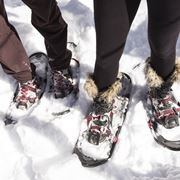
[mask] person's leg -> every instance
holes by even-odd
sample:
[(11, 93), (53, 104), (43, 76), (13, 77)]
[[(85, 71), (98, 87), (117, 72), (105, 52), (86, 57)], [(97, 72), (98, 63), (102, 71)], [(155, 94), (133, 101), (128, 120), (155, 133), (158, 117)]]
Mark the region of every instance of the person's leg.
[[(173, 89), (171, 89), (174, 82), (180, 80), (180, 60), (175, 63), (176, 59), (176, 43), (179, 35), (180, 29), (180, 0), (174, 0), (172, 3), (168, 0), (147, 0), (148, 4), (149, 23), (148, 28), (149, 37), (149, 41), (151, 49), (151, 55), (147, 64), (145, 75), (147, 79), (148, 89), (147, 103), (152, 107), (152, 115), (151, 119), (152, 123), (156, 124), (157, 123), (164, 126), (166, 128), (170, 129), (178, 126), (179, 122), (180, 113), (179, 109), (178, 100), (174, 96)], [(156, 125), (156, 128), (160, 129), (161, 126)]]
[(17, 108), (23, 107), (27, 108), (31, 106), (38, 98), (38, 91), (39, 91), (36, 83), (34, 79), (32, 79), (32, 75), (30, 66), (29, 59), (22, 44), (17, 35), (15, 29), (8, 21), (8, 20), (5, 9), (4, 8), (4, 4), (3, 0), (1, 0), (0, 3), (0, 56), (0, 65), (1, 63), (3, 69), (7, 74), (11, 75), (17, 80), (18, 84), (18, 89), (16, 93), (16, 97), (12, 98)]
[(4, 5), (4, 0), (0, 0), (0, 28), (1, 26), (0, 33), (0, 61), (4, 71), (8, 74), (11, 74), (17, 81), (21, 83), (26, 82), (32, 79), (28, 56), (27, 55), (21, 43), (17, 32), (13, 25), (10, 24), (8, 20), (7, 14)]
[(119, 61), (123, 51), (128, 33), (133, 20), (139, 6), (140, 0), (94, 0), (94, 13), (95, 17), (96, 39), (96, 62), (93, 74), (89, 76), (85, 83), (84, 87), (88, 95), (93, 99), (95, 108), (94, 106), (91, 110), (95, 109), (98, 111), (94, 114), (103, 114), (112, 110), (113, 104), (118, 96), (122, 91), (125, 85), (124, 81), (127, 77), (122, 72), (121, 76), (118, 76), (119, 66)]
[(7, 24), (10, 28), (15, 34), (19, 40), (20, 40), (19, 36), (15, 28), (12, 24), (9, 23), (6, 11), (4, 5), (4, 0), (0, 0), (0, 15), (2, 15)]
[[(119, 135), (120, 125), (122, 125), (126, 116), (127, 109), (129, 102), (129, 97), (132, 85), (129, 76), (122, 73), (118, 77), (119, 65), (119, 61), (122, 54), (130, 27), (139, 5), (140, 0), (94, 0), (94, 13), (95, 17), (96, 39), (96, 62), (94, 72), (86, 81), (84, 85), (84, 88), (87, 93), (93, 100), (86, 117), (83, 122), (83, 127), (75, 150), (79, 156), (82, 150), (86, 157), (92, 154), (87, 158), (83, 158), (83, 156), (79, 159), (83, 159), (83, 164), (92, 166), (106, 162), (111, 155), (113, 148), (106, 148), (102, 154), (96, 147), (101, 146), (107, 146), (108, 141), (110, 147), (115, 145)], [(84, 144), (89, 144), (90, 142), (92, 151), (88, 151), (87, 156), (86, 155), (86, 149), (83, 149)], [(93, 156), (96, 156), (96, 160), (93, 162)]]
[(52, 69), (64, 69), (68, 67), (70, 63), (71, 57), (71, 52), (67, 50), (66, 45), (67, 47), (67, 25), (65, 21), (63, 19), (60, 11), (55, 0), (21, 0), (28, 6), (29, 6), (32, 11), (32, 23), (36, 29), (40, 32), (45, 39), (45, 43), (48, 55), (52, 61), (50, 61), (50, 65)]
[(94, 14), (95, 18), (96, 36), (96, 62), (94, 72), (94, 79), (97, 86), (99, 90), (106, 88), (114, 83), (117, 77), (118, 72), (119, 68), (119, 61), (124, 49), (125, 44), (128, 33), (133, 20), (139, 6), (140, 0), (94, 0)]
[(28, 6), (29, 6), (32, 11), (32, 23), (37, 30), (41, 33), (45, 40), (45, 44), (47, 51), (47, 52), (49, 59), (49, 64), (52, 70), (53, 79), (53, 86), (54, 94), (56, 98), (61, 98), (65, 97), (70, 94), (73, 90), (74, 86), (72, 76), (73, 73), (70, 66), (71, 56), (72, 58), (72, 53), (71, 51), (67, 49), (67, 25), (63, 18), (62, 17), (60, 10), (57, 4), (56, 0), (21, 0)]
[(28, 81), (32, 79), (31, 71), (28, 57), (21, 42), (19, 40), (15, 34), (10, 28), (7, 24), (4, 18), (0, 15), (0, 59), (0, 63), (1, 63), (3, 68), (6, 73), (12, 75), (18, 82), (23, 83)]
[(178, 0), (173, 0), (173, 2), (172, 2), (168, 0), (147, 0), (148, 6), (149, 22), (148, 24), (149, 42), (151, 49), (151, 54), (150, 63), (152, 67), (157, 73), (160, 76), (165, 80), (173, 71), (175, 66), (176, 52), (176, 43), (179, 35), (180, 29), (180, 1)]

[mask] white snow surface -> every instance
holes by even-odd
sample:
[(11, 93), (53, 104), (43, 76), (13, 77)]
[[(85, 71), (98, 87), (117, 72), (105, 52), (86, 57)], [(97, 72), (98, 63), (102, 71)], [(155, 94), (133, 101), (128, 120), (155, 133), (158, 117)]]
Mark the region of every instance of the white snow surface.
[[(132, 102), (124, 125), (120, 135), (120, 140), (115, 150), (114, 155), (106, 164), (93, 168), (83, 168), (76, 154), (72, 154), (73, 148), (79, 133), (80, 124), (84, 117), (90, 103), (83, 89), (83, 85), (88, 73), (93, 71), (95, 59), (95, 33), (93, 17), (93, 0), (58, 0), (58, 4), (61, 8), (63, 16), (69, 25), (69, 41), (73, 41), (78, 44), (81, 67), (80, 79), (80, 96), (71, 113), (59, 118), (48, 120), (46, 113), (46, 108), (52, 104), (45, 95), (38, 107), (26, 119), (22, 119), (14, 126), (6, 127), (2, 121), (7, 110), (15, 89), (15, 80), (4, 73), (0, 66), (0, 120), (0, 180), (70, 180), (74, 179), (81, 180), (91, 180), (95, 179), (102, 180), (180, 180), (180, 152), (174, 152), (160, 146), (153, 139), (146, 122), (147, 116), (143, 107), (143, 103), (145, 99), (145, 80), (142, 66), (132, 71), (133, 67), (139, 63), (143, 63), (150, 53), (147, 38), (147, 16), (146, 1), (142, 1), (140, 8), (130, 31), (125, 50), (120, 62), (120, 70), (130, 74), (133, 79), (133, 85), (134, 83)], [(42, 36), (34, 29), (30, 22), (30, 9), (19, 0), (5, 0), (6, 7), (10, 21), (17, 29), (28, 54), (38, 51), (46, 52)], [(177, 54), (180, 55), (180, 40), (178, 40), (177, 47)], [(176, 91), (179, 91), (179, 87), (176, 87)]]

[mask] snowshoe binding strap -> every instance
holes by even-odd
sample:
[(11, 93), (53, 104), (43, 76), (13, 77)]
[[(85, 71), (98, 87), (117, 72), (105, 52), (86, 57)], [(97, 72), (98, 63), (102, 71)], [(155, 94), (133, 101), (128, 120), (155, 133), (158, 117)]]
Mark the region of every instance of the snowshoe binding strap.
[(171, 109), (167, 109), (157, 113), (156, 114), (157, 119), (155, 120), (166, 128), (169, 129), (174, 128), (178, 126), (179, 126), (179, 119), (178, 115), (180, 112), (180, 108), (175, 108)]

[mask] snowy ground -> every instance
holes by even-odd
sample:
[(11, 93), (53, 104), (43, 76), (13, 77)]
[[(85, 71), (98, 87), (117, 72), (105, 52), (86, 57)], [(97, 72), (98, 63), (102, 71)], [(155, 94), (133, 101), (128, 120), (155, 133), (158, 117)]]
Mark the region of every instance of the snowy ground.
[[(52, 103), (45, 96), (37, 109), (28, 117), (22, 120), (13, 127), (5, 127), (3, 122), (0, 120), (0, 180), (68, 180), (72, 179), (85, 180), (90, 180), (94, 179), (103, 180), (180, 180), (180, 152), (173, 152), (161, 147), (154, 142), (146, 123), (146, 114), (142, 104), (145, 96), (144, 91), (145, 80), (141, 67), (132, 72), (132, 68), (138, 63), (143, 62), (149, 54), (146, 29), (147, 25), (146, 16), (146, 5), (145, 1), (142, 2), (141, 7), (135, 20), (129, 35), (125, 51), (120, 63), (122, 71), (129, 73), (133, 78), (134, 84), (132, 104), (124, 126), (120, 135), (120, 140), (113, 157), (109, 162), (104, 165), (94, 168), (86, 168), (82, 167), (76, 155), (72, 154), (73, 147), (77, 138), (81, 121), (85, 115), (89, 103), (82, 88), (86, 77), (86, 73), (93, 70), (95, 58), (95, 36), (93, 18), (93, 5), (92, 0), (58, 0), (59, 4), (62, 10), (63, 16), (69, 24), (69, 40), (78, 43), (81, 67), (80, 98), (76, 104), (72, 113), (61, 118), (50, 121), (44, 114), (46, 107)], [(30, 24), (30, 10), (19, 0), (5, 0), (6, 6), (10, 20), (16, 27), (20, 35), (28, 54), (40, 50), (45, 52), (45, 50), (42, 38)], [(0, 70), (0, 119), (3, 119), (5, 113), (11, 100), (15, 87), (15, 81)], [(180, 39), (177, 44), (177, 52), (180, 56)]]

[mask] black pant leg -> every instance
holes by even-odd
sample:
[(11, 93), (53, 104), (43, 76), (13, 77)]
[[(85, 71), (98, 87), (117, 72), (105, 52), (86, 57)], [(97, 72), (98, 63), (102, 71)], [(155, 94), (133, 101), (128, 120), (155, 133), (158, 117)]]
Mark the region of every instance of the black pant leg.
[(179, 35), (180, 29), (180, 0), (175, 0), (171, 1), (169, 0), (147, 0), (148, 4), (149, 23), (148, 27), (149, 41), (151, 49), (151, 62), (150, 62), (153, 68), (154, 68), (158, 75), (165, 79), (171, 74), (174, 69), (176, 56), (176, 43)]
[(109, 86), (115, 82), (118, 73), (119, 67), (119, 60), (121, 56), (124, 49), (125, 44), (128, 32), (129, 32), (130, 26), (133, 20), (139, 5), (140, 0), (94, 0), (94, 15), (95, 19), (96, 37), (96, 62), (94, 72), (94, 79), (97, 87), (101, 90)]
[(32, 23), (36, 29), (40, 32), (45, 39), (45, 43), (48, 55), (51, 58), (55, 60), (51, 62), (50, 63), (50, 64), (52, 68), (61, 69), (65, 68), (69, 65), (71, 56), (67, 56), (67, 51), (66, 47), (67, 43), (67, 25), (62, 16), (56, 1), (54, 0), (22, 0), (25, 4), (29, 6), (32, 11)]

